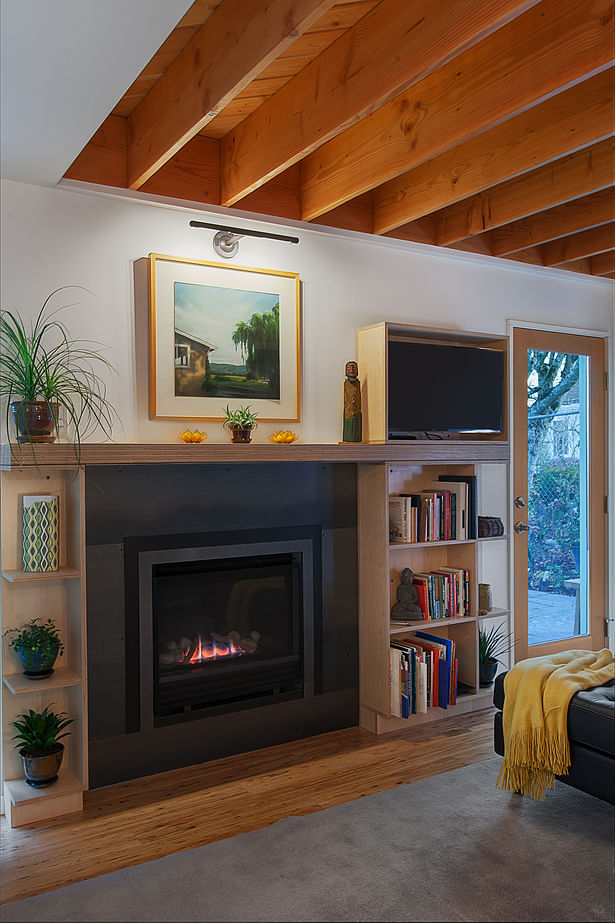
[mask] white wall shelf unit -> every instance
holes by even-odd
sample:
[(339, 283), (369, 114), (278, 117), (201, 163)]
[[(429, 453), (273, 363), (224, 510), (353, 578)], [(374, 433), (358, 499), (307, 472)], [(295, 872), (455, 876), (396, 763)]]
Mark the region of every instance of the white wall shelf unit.
[[(29, 680), (21, 673), (19, 661), (9, 645), (10, 637), (3, 637), (2, 658), (3, 729), (2, 768), (6, 813), (11, 825), (16, 827), (81, 810), (83, 790), (87, 788), (87, 721), (85, 592), (84, 473), (75, 467), (38, 467), (34, 466), (2, 471), (1, 552), (3, 630), (19, 627), (33, 617), (54, 618), (66, 650), (58, 659), (53, 673), (45, 679)], [(73, 720), (64, 739), (65, 751), (58, 782), (38, 790), (26, 784), (20, 757), (11, 739), (13, 734), (11, 723), (20, 714), (30, 709), (41, 710), (50, 705), (55, 712), (66, 712)], [(57, 494), (60, 499), (60, 568), (50, 573), (27, 573), (21, 570), (22, 518), (22, 497), (29, 494)]]

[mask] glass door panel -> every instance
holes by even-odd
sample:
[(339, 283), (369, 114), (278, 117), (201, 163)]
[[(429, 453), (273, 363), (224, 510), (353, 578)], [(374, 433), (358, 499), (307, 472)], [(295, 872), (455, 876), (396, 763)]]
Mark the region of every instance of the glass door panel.
[(514, 617), (517, 660), (568, 649), (600, 649), (605, 644), (605, 462), (606, 452), (604, 343), (603, 339), (516, 328), (513, 335), (514, 551)]
[(588, 390), (589, 358), (578, 354), (528, 349), (527, 410), (528, 474), (528, 642), (530, 646), (588, 634), (587, 534), (588, 518), (588, 438), (589, 431)]

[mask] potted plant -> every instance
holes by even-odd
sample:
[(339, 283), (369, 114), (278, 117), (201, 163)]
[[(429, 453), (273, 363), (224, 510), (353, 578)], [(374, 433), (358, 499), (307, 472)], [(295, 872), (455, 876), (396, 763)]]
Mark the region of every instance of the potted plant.
[(16, 746), (22, 759), (27, 784), (37, 788), (48, 786), (57, 780), (64, 753), (64, 745), (58, 741), (71, 732), (63, 730), (75, 719), (67, 717), (65, 713), (55, 713), (50, 710), (51, 706), (47, 706), (42, 712), (38, 713), (31, 709), (26, 713), (20, 714), (11, 724), (17, 732), (12, 739), (18, 742)]
[(500, 657), (512, 650), (514, 646), (511, 633), (506, 633), (502, 625), (496, 625), (488, 630), (479, 627), (479, 687), (488, 687), (493, 683), (497, 669)]
[(4, 632), (5, 636), (14, 635), (9, 642), (9, 646), (14, 650), (18, 657), (24, 674), (28, 678), (33, 680), (48, 677), (52, 673), (56, 658), (65, 651), (54, 620), (50, 618), (42, 624), (40, 618), (35, 617), (20, 627), (8, 629)]
[(257, 417), (259, 413), (250, 411), (250, 406), (243, 406), (236, 410), (231, 410), (227, 404), (226, 411), (226, 418), (223, 425), (230, 430), (232, 437), (232, 442), (237, 443), (250, 443), (252, 431), (258, 427)]
[(19, 314), (7, 310), (0, 312), (0, 396), (6, 398), (6, 421), (8, 437), (11, 443), (10, 416), (15, 422), (17, 443), (52, 443), (58, 436), (60, 414), (65, 415), (67, 424), (72, 428), (72, 436), (79, 459), (81, 442), (99, 426), (107, 438), (111, 437), (115, 412), (106, 396), (106, 386), (97, 373), (97, 369), (114, 369), (100, 353), (98, 344), (73, 339), (58, 314), (65, 306), (49, 311), (50, 300), (64, 289), (57, 289), (46, 300), (34, 321), (28, 325)]

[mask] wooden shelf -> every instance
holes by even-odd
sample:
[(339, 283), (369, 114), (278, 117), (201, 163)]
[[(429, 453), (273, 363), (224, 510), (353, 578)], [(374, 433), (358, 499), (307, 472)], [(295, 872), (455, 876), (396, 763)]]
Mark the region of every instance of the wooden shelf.
[(35, 788), (27, 784), (24, 778), (5, 781), (5, 790), (9, 795), (13, 804), (17, 806), (35, 800), (58, 797), (75, 792), (82, 792), (84, 787), (78, 778), (68, 769), (60, 769), (58, 781), (50, 786), (42, 788)]
[(81, 810), (83, 805), (83, 792), (85, 787), (77, 777), (68, 769), (61, 769), (57, 783), (43, 788), (34, 788), (28, 785), (23, 778), (10, 780), (6, 780), (4, 784), (5, 808), (10, 826), (17, 827)]
[(48, 678), (34, 680), (29, 679), (21, 673), (4, 675), (3, 680), (6, 687), (15, 695), (30, 694), (64, 687), (82, 685), (83, 677), (69, 667), (59, 667)]
[(398, 542), (389, 544), (389, 549), (404, 548), (420, 549), (447, 546), (453, 546), (474, 544), (478, 540), (472, 539), (461, 540), (453, 539), (455, 540), (431, 541), (407, 543)]
[(481, 615), (479, 612), (478, 618), (480, 621), (488, 619), (507, 617), (511, 614), (511, 610), (507, 609), (499, 608), (492, 608), (489, 612)]
[[(43, 614), (43, 619), (51, 618), (57, 626), (67, 653), (49, 676), (39, 679), (26, 678), (6, 646), (3, 652), (2, 703), (5, 725), (9, 725), (25, 707), (37, 708), (54, 700), (72, 719), (69, 747), (57, 783), (41, 789), (30, 787), (21, 776), (23, 772), (21, 757), (7, 736), (4, 742), (3, 765), (5, 808), (10, 827), (17, 827), (44, 822), (51, 818), (81, 810), (88, 777), (86, 636), (85, 595), (85, 519), (84, 515), (85, 475), (74, 463), (41, 466), (42, 457), (51, 446), (39, 446), (35, 455), (39, 465), (24, 465), (2, 470), (0, 478), (2, 493), (2, 558), (4, 566), (0, 583), (4, 629), (19, 629), (27, 618)], [(59, 558), (61, 565), (56, 571), (31, 572), (11, 566), (21, 562), (19, 530), (23, 495), (49, 493), (59, 495), (60, 529)]]
[(80, 573), (79, 569), (67, 566), (62, 566), (55, 571), (43, 572), (26, 572), (22, 570), (2, 570), (2, 577), (11, 583), (71, 579), (80, 578)]
[(472, 616), (420, 621), (410, 623), (407, 625), (400, 625), (396, 622), (391, 622), (390, 629), (390, 634), (399, 634), (405, 632), (419, 631), (433, 628), (444, 625), (473, 623), (477, 621), (476, 617)]
[[(285, 445), (251, 443), (246, 445), (205, 443), (201, 444), (93, 444), (84, 444), (81, 448), (81, 465), (88, 465), (242, 463), (275, 462), (340, 462), (363, 463), (378, 462), (435, 464), (442, 463), (500, 462), (509, 460), (509, 443), (502, 441), (449, 439), (440, 441), (430, 440), (414, 440), (402, 443), (322, 444), (297, 443)], [(73, 446), (67, 444), (41, 445), (36, 447), (36, 458), (29, 445), (11, 453), (11, 447), (5, 444), (0, 447), (0, 468), (5, 469), (60, 467), (66, 469), (76, 463)]]

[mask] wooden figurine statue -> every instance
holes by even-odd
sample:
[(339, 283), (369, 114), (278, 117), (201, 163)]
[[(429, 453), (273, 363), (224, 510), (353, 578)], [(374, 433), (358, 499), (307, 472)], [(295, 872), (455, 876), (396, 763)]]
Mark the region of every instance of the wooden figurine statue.
[(345, 366), (344, 399), (343, 442), (348, 443), (358, 443), (362, 442), (361, 390), (358, 375), (358, 367), (356, 361), (348, 361)]
[(424, 619), (424, 613), (417, 603), (418, 597), (418, 592), (413, 582), (414, 572), (409, 568), (403, 568), (400, 574), (400, 583), (397, 589), (397, 603), (392, 607), (391, 617), (400, 621), (420, 620)]

